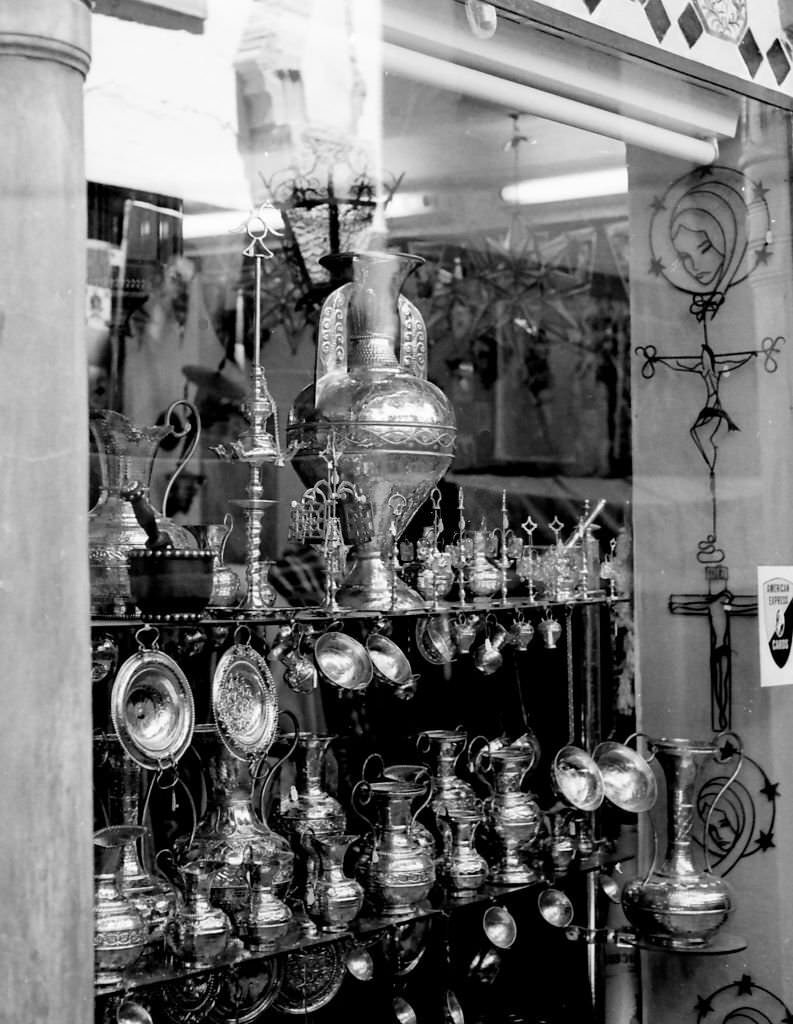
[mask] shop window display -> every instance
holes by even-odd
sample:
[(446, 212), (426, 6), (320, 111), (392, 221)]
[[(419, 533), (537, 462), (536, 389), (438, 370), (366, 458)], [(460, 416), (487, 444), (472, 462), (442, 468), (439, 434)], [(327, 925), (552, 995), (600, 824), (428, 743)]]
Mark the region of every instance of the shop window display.
[(793, 997), (783, 944), (762, 939), (786, 910), (776, 871), (789, 832), (785, 811), (789, 546), (784, 516), (791, 486), (785, 460), (790, 292), (789, 13), (781, 2), (760, 13), (743, 4), (560, 0), (486, 4), (474, 0), (209, 3), (155, 17), (131, 4), (94, 13), (94, 63), (85, 88), (88, 252), (85, 299), (94, 786), (96, 1020), (277, 1020), (628, 1021), (790, 1014)]

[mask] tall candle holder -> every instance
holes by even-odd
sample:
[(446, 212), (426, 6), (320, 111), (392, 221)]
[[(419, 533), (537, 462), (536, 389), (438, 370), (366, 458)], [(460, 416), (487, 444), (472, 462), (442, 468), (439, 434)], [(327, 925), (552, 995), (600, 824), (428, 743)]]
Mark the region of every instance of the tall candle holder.
[[(242, 511), (245, 519), (246, 545), (246, 593), (239, 610), (250, 614), (259, 614), (271, 607), (275, 599), (275, 592), (267, 584), (260, 553), (261, 526), (265, 511), (277, 501), (265, 498), (262, 477), (265, 464), (285, 465), (278, 437), (278, 419), (277, 408), (270, 393), (261, 359), (261, 328), (262, 262), (275, 256), (263, 240), (270, 234), (281, 235), (268, 221), (266, 211), (275, 209), (264, 202), (248, 219), (244, 227), (250, 241), (242, 254), (253, 259), (255, 273), (253, 350), (248, 397), (242, 409), (250, 425), (230, 445), (219, 444), (211, 448), (220, 458), (247, 463), (249, 478), (245, 497), (231, 502)], [(266, 429), (269, 419), (273, 418), (273, 434)]]

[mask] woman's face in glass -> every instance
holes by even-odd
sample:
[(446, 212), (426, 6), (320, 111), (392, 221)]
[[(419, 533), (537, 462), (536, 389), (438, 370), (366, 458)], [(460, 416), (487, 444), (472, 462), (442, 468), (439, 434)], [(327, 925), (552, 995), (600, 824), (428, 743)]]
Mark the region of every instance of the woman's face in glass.
[(724, 253), (717, 249), (708, 233), (703, 229), (695, 229), (682, 224), (677, 227), (672, 238), (675, 250), (685, 271), (701, 285), (707, 286), (716, 283), (723, 265)]

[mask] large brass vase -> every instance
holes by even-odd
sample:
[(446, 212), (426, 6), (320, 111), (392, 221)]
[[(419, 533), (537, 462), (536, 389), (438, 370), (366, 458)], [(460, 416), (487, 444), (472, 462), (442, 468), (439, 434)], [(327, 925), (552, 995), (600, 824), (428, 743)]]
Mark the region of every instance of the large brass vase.
[(333, 437), (338, 451), (338, 469), (342, 479), (356, 484), (369, 503), (372, 519), (371, 540), (357, 532), (348, 519), (348, 538), (355, 546), (355, 561), (336, 598), (346, 608), (407, 610), (424, 606), (420, 596), (395, 577), (389, 556), (393, 544), (451, 463), (456, 432), (453, 408), (441, 390), (427, 380), (426, 331), (420, 312), (399, 292), (407, 276), (423, 260), (403, 253), (363, 252), (323, 258), (322, 265), (346, 264), (353, 279), (330, 294), (321, 310), (314, 385), (300, 392), (289, 415), (287, 437), (296, 471), (308, 487), (327, 477), (327, 463), (320, 455)]
[(624, 888), (622, 899), (625, 914), (643, 940), (681, 950), (706, 947), (728, 918), (733, 908), (733, 896), (725, 880), (695, 865), (693, 842), (694, 808), (698, 773), (703, 760), (719, 753), (715, 743), (682, 739), (662, 739), (651, 742), (664, 773), (667, 789), (667, 851), (663, 863), (643, 879), (634, 879)]
[[(375, 805), (377, 817), (372, 852), (364, 872), (364, 889), (375, 910), (386, 917), (414, 913), (429, 894), (435, 881), (435, 866), (433, 852), (419, 842), (413, 830), (415, 815), (411, 808), (416, 799), (429, 796), (428, 786), (393, 780), (378, 780), (371, 783), (359, 783), (369, 794)], [(354, 789), (352, 800), (355, 807), (356, 793)]]

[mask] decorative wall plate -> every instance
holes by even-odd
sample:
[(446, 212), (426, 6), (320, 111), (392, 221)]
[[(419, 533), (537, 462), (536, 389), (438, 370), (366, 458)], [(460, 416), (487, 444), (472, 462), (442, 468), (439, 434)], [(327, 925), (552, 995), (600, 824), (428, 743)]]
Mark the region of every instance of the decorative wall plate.
[(242, 760), (261, 757), (266, 755), (274, 739), (277, 728), (279, 711), (277, 693), (273, 678), (264, 658), (247, 643), (235, 643), (220, 657), (213, 677), (211, 697), (213, 714), (220, 737), (227, 748), (234, 756)]
[(339, 991), (345, 976), (345, 962), (339, 943), (326, 943), (294, 951), (287, 955), (283, 983), (272, 1007), (277, 1011), (289, 1015), (307, 1015), (317, 1011), (329, 1003)]
[(134, 761), (146, 769), (155, 770), (171, 766), (181, 758), (192, 740), (194, 724), (194, 706), (192, 694), (187, 678), (174, 660), (155, 648), (150, 650), (142, 649), (129, 657), (120, 668), (114, 680), (111, 695), (111, 714), (113, 726), (124, 749)]
[(223, 973), (220, 992), (212, 1018), (218, 1024), (254, 1024), (270, 1006), (279, 992), (284, 976), (284, 957), (269, 957), (240, 962)]

